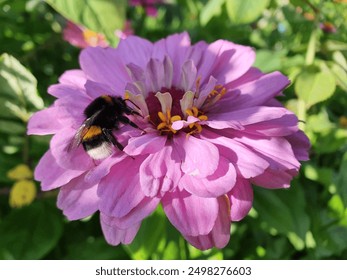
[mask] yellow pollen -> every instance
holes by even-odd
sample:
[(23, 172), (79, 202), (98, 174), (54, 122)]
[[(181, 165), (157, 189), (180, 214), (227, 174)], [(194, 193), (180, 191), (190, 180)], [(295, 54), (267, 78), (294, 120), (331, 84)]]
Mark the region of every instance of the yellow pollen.
[(197, 117), (199, 112), (197, 107), (192, 107), (192, 111), (193, 111), (195, 117)]
[(99, 38), (99, 37), (98, 33), (95, 32), (91, 30), (87, 29), (83, 31), (83, 37), (85, 41), (86, 42), (90, 45), (92, 46), (96, 46), (98, 42)]
[(176, 116), (171, 117), (171, 122), (177, 121), (181, 120), (181, 117), (178, 115), (174, 115)]
[(207, 106), (211, 105), (215, 103), (223, 97), (221, 96), (224, 96), (226, 92), (226, 88), (221, 85), (216, 85), (212, 91), (209, 94), (205, 104), (204, 105), (204, 106), (208, 105)]
[(192, 116), (193, 116), (193, 113), (191, 109), (188, 109), (185, 111), (187, 115)]
[(159, 118), (163, 121), (161, 122), (166, 122), (166, 116), (162, 113), (164, 112), (158, 112), (158, 114)]
[(171, 118), (171, 111), (168, 107), (167, 109), (166, 111), (166, 115), (162, 112), (158, 112), (158, 115), (160, 119), (162, 122), (158, 125), (157, 126), (157, 130), (159, 130), (163, 132), (171, 132), (174, 134), (178, 132), (171, 127), (171, 126), (174, 121), (182, 120), (180, 119), (182, 118), (178, 115), (172, 116)]
[(195, 126), (197, 130), (198, 133), (201, 133), (202, 130), (202, 126), (199, 124), (195, 124)]
[[(186, 110), (186, 114), (189, 116), (193, 116), (199, 119), (199, 121), (204, 121), (208, 120), (208, 117), (201, 111), (196, 107), (195, 106), (191, 108)], [(192, 134), (195, 133), (200, 133), (202, 130), (202, 125), (197, 122), (195, 122), (188, 125), (189, 128), (192, 129), (188, 134), (187, 132), (187, 137)]]
[(157, 127), (157, 130), (160, 130), (166, 127), (168, 125), (164, 122), (160, 123)]
[(196, 94), (198, 94), (200, 89), (201, 77), (200, 75), (196, 80), (196, 91), (195, 89)]

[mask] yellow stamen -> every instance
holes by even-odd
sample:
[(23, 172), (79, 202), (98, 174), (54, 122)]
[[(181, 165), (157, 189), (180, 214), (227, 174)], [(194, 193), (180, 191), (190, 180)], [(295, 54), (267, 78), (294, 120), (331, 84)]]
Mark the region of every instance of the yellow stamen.
[(171, 118), (171, 122), (173, 122), (181, 120), (181, 116), (177, 115), (176, 115), (172, 117)]
[(201, 76), (199, 76), (196, 81), (196, 90), (195, 91), (197, 96), (199, 93), (201, 80)]
[(188, 109), (185, 111), (187, 115), (192, 116), (193, 116), (193, 113), (191, 109)]
[(202, 126), (200, 124), (196, 123), (195, 122), (195, 126), (198, 133), (201, 133), (202, 129)]
[(226, 88), (221, 85), (216, 85), (213, 90), (209, 93), (208, 98), (205, 103), (204, 106), (205, 107), (211, 105), (215, 103), (223, 97), (221, 96), (224, 96), (226, 92)]
[(164, 122), (166, 122), (167, 118), (166, 117), (162, 112), (158, 112), (158, 115), (160, 119)]
[(202, 115), (198, 117), (201, 121), (207, 121), (208, 119), (208, 117), (206, 115)]
[(159, 130), (162, 132), (171, 132), (174, 134), (178, 132), (171, 127), (171, 126), (174, 121), (182, 120), (180, 119), (182, 118), (178, 115), (172, 116), (171, 118), (171, 111), (168, 107), (166, 110), (166, 115), (162, 112), (158, 112), (158, 115), (161, 121), (162, 121), (161, 123), (157, 125), (157, 130)]
[(175, 130), (170, 126), (169, 128), (171, 132), (175, 133), (174, 134), (178, 132)]
[(214, 89), (215, 90), (213, 90), (209, 93), (209, 97), (211, 97), (219, 93), (218, 91)]
[(192, 107), (192, 110), (194, 114), (194, 117), (197, 117), (199, 112), (197, 107)]
[(164, 122), (160, 123), (157, 127), (157, 130), (160, 130), (166, 127), (167, 124)]

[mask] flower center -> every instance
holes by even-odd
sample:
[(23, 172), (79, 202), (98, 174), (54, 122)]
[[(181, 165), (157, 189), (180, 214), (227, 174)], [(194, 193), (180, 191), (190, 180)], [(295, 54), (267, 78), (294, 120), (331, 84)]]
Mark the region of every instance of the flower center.
[(142, 116), (146, 118), (161, 135), (165, 135), (171, 137), (181, 131), (189, 135), (201, 132), (208, 121), (207, 114), (213, 106), (226, 92), (226, 88), (221, 85), (217, 84), (217, 80), (212, 76), (202, 81), (201, 77), (197, 76), (197, 70), (192, 60), (187, 60), (183, 65), (180, 75), (173, 76), (173, 65), (170, 58), (166, 56), (163, 61), (155, 59), (151, 59), (148, 63), (145, 70), (134, 64), (127, 64), (127, 70), (133, 81), (126, 86), (125, 97), (135, 104)]
[[(200, 79), (197, 79), (196, 84), (196, 92), (188, 91), (186, 92), (175, 87), (169, 89), (164, 87), (158, 92), (150, 92), (146, 99), (149, 115), (149, 120), (161, 134), (171, 136), (176, 134), (180, 129), (189, 135), (202, 132), (202, 128), (203, 122), (208, 120), (208, 117), (203, 110), (194, 105), (194, 99), (199, 92)], [(202, 107), (206, 109), (220, 99), (224, 95), (226, 90), (222, 86), (217, 85), (209, 92)], [(162, 98), (165, 94), (166, 98)]]
[(83, 32), (83, 37), (86, 43), (87, 43), (91, 46), (97, 46), (99, 42), (100, 41), (105, 40), (104, 36), (93, 31), (88, 29), (85, 29)]
[[(147, 105), (149, 113), (150, 121), (156, 126), (162, 122), (163, 120), (159, 115), (159, 113), (164, 114), (162, 111), (162, 106), (160, 101), (156, 96), (157, 92), (150, 92), (147, 97), (146, 100)], [(170, 116), (166, 115), (171, 118), (171, 115), (176, 116), (180, 116), (180, 119), (184, 117), (181, 111), (180, 102), (185, 92), (182, 90), (173, 87), (169, 89), (164, 87), (159, 92), (164, 93), (168, 92), (171, 96), (172, 100), (171, 109), (170, 107), (167, 111), (169, 112)]]

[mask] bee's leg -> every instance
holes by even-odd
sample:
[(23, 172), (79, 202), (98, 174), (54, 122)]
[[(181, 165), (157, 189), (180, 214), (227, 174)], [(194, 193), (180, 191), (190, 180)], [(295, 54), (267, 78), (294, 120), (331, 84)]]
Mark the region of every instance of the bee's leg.
[(118, 119), (121, 123), (126, 124), (128, 124), (135, 128), (137, 128), (141, 130), (143, 129), (140, 128), (133, 122), (128, 118), (125, 116), (119, 116)]
[[(128, 115), (137, 115), (143, 117), (141, 114), (134, 110), (130, 107), (126, 105), (126, 108), (125, 113)], [(127, 101), (131, 103), (137, 108), (140, 110), (140, 107), (139, 107), (132, 101), (128, 99), (125, 99), (125, 101)]]
[(142, 134), (146, 134), (146, 131), (137, 126), (137, 125), (128, 118), (125, 116), (119, 116), (118, 119), (121, 123), (126, 124), (128, 124), (135, 128), (140, 129), (142, 132)]
[(109, 142), (110, 142), (120, 150), (123, 151), (124, 148), (122, 144), (119, 143), (112, 133), (112, 130), (104, 128), (102, 130), (104, 135)]

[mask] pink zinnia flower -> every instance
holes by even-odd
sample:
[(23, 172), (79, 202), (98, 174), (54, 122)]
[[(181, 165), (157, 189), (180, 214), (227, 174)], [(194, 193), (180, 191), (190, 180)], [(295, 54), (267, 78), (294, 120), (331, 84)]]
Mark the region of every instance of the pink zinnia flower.
[(78, 25), (70, 21), (67, 21), (66, 25), (63, 31), (63, 36), (64, 40), (68, 42), (72, 45), (79, 48), (85, 48), (90, 46), (94, 47), (98, 46), (103, 47), (108, 47), (109, 45), (104, 35), (90, 30), (83, 26)]
[[(100, 211), (101, 224), (106, 240), (113, 245), (131, 243), (139, 228), (142, 220), (152, 213), (160, 203), (170, 221), (192, 245), (203, 250), (213, 247), (221, 248), (227, 245), (230, 237), (230, 222), (242, 220), (252, 208), (253, 193), (251, 184), (269, 188), (287, 188), (300, 167), (299, 160), (308, 160), (309, 141), (298, 128), (298, 118), (275, 99), (289, 83), (288, 78), (278, 72), (265, 74), (252, 66), (256, 55), (252, 48), (221, 40), (208, 44), (202, 41), (191, 46), (189, 34), (183, 33), (170, 36), (155, 43), (133, 36), (121, 41), (116, 49), (90, 48), (83, 50), (80, 56), (81, 70), (72, 70), (64, 73), (57, 84), (50, 87), (48, 92), (58, 99), (52, 106), (33, 115), (28, 126), (28, 134), (54, 134), (48, 151), (40, 161), (35, 171), (36, 180), (41, 181), (42, 189), (46, 191), (59, 187), (58, 206), (70, 220), (80, 219)], [(69, 143), (85, 119), (83, 112), (94, 99), (106, 94), (129, 99), (128, 104), (142, 116), (129, 116), (141, 129), (125, 125), (114, 131), (114, 136), (125, 148), (123, 152), (115, 148), (111, 156), (100, 160), (94, 160), (80, 147), (69, 152)]]
[(142, 6), (145, 10), (147, 15), (152, 17), (156, 17), (157, 15), (157, 11), (156, 4), (159, 4), (163, 2), (163, 0), (130, 0), (130, 5), (133, 6)]

